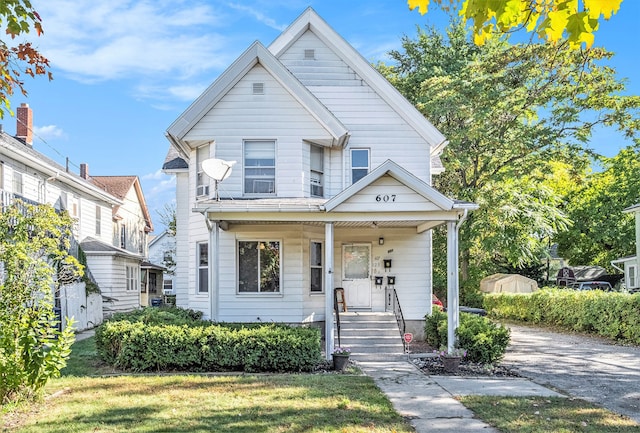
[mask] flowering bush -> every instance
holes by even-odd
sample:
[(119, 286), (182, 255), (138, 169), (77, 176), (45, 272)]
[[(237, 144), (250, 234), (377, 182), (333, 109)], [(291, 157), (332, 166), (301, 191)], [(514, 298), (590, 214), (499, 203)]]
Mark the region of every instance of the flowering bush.
[(332, 354), (341, 355), (350, 355), (351, 351), (351, 349), (347, 347), (344, 347), (336, 346), (333, 351)]
[(458, 357), (463, 358), (467, 356), (467, 352), (466, 349), (460, 348), (454, 348), (454, 349), (450, 351), (446, 350), (446, 348), (442, 348), (438, 351), (433, 351), (436, 353), (441, 357)]

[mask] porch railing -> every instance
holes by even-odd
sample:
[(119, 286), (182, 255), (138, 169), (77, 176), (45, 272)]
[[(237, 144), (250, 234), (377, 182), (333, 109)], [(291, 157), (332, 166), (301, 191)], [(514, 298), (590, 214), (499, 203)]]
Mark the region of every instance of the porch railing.
[(340, 333), (341, 328), (340, 319), (339, 307), (338, 305), (337, 290), (334, 290), (333, 295), (335, 319), (336, 319), (336, 328), (337, 334), (338, 346), (341, 346)]
[(403, 338), (406, 331), (406, 325), (405, 321), (400, 304), (396, 289), (394, 288), (392, 289), (388, 289), (387, 304), (388, 310), (393, 311), (400, 331), (401, 338)]

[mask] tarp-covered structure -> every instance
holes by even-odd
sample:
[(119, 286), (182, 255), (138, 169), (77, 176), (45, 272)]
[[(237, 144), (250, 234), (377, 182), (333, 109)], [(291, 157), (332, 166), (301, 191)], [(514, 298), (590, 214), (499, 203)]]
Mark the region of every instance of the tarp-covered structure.
[(480, 290), (485, 293), (530, 293), (538, 290), (538, 283), (534, 280), (518, 274), (507, 274), (497, 273), (482, 279), (480, 285)]

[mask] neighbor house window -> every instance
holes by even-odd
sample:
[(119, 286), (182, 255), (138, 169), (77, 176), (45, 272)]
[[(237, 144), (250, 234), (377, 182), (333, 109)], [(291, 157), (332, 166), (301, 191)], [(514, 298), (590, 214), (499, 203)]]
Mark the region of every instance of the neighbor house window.
[(323, 292), (323, 258), (322, 243), (313, 241), (310, 244), (310, 291), (313, 293), (319, 293)]
[(370, 166), (369, 149), (351, 149), (351, 171), (352, 183), (356, 183), (357, 181), (361, 179), (369, 173)]
[(324, 172), (323, 168), (324, 156), (324, 148), (319, 146), (311, 145), (310, 154), (310, 192), (312, 197), (323, 197), (324, 193), (323, 189), (324, 183)]
[(269, 293), (280, 292), (280, 241), (238, 241), (238, 275), (239, 287), (238, 289), (240, 293)]
[(627, 288), (634, 288), (638, 287), (637, 269), (637, 265), (630, 265), (628, 269), (629, 287)]
[(144, 231), (139, 231), (139, 241), (138, 239), (139, 245), (138, 250), (140, 254), (144, 254), (145, 236), (145, 235)]
[(100, 236), (101, 232), (101, 208), (98, 206), (96, 206), (95, 213), (95, 234)]
[(138, 267), (136, 266), (126, 265), (126, 290), (130, 291), (138, 289), (139, 285)]
[(209, 179), (204, 172), (202, 168), (202, 162), (210, 157), (209, 149), (209, 145), (199, 147), (196, 151), (196, 164), (197, 168), (196, 179), (196, 196), (198, 197), (209, 196)]
[(208, 277), (209, 274), (208, 269), (209, 254), (208, 249), (208, 243), (197, 243), (197, 270), (198, 268), (197, 277), (197, 281), (198, 293), (208, 293), (209, 290)]
[(275, 193), (275, 141), (271, 140), (265, 141), (252, 140), (244, 142), (244, 194), (267, 194), (271, 195)]
[(163, 282), (163, 291), (171, 291), (173, 288), (173, 280), (171, 279), (164, 279)]
[(125, 224), (121, 224), (120, 229), (120, 248), (125, 249), (126, 249), (126, 226)]

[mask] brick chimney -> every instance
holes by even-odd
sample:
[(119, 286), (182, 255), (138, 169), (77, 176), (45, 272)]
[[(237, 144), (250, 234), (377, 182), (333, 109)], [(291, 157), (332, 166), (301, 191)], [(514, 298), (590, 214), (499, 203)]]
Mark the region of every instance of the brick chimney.
[(89, 169), (88, 164), (85, 163), (81, 163), (80, 166), (80, 176), (84, 179), (89, 179)]
[(31, 147), (33, 143), (33, 114), (32, 110), (27, 103), (22, 103), (17, 109), (17, 122), (16, 137), (24, 142)]

